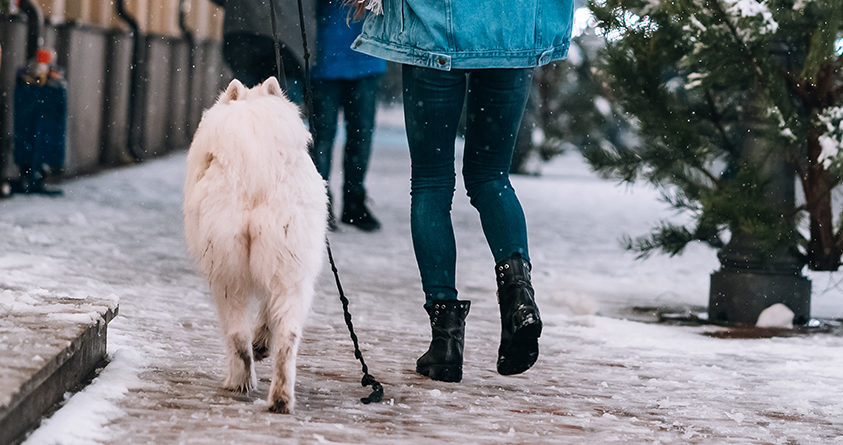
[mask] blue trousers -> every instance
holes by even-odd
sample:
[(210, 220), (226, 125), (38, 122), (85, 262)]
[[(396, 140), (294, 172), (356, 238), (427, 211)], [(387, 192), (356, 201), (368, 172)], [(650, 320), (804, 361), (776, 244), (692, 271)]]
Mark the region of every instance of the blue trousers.
[(411, 159), (411, 230), (414, 249), (427, 304), (435, 300), (457, 299), (455, 282), (456, 248), (451, 212), (455, 182), (455, 141), (462, 111), (466, 106), (466, 127), (462, 174), (471, 204), (478, 211), (486, 240), (497, 263), (517, 253), (529, 261), (526, 224), (524, 213), (509, 179), (509, 171), (516, 138), (527, 100), (532, 79), (532, 69), (486, 69), (442, 71), (404, 64), (402, 71), (405, 120)]
[(315, 138), (311, 154), (317, 169), (325, 180), (329, 179), (331, 169), (333, 148), (338, 122), (339, 109), (343, 110), (346, 132), (343, 161), (343, 202), (362, 202), (366, 196), (364, 182), (371, 154), (372, 136), (375, 122), (376, 98), (381, 75), (370, 75), (354, 79), (313, 79), (313, 104), (315, 115)]

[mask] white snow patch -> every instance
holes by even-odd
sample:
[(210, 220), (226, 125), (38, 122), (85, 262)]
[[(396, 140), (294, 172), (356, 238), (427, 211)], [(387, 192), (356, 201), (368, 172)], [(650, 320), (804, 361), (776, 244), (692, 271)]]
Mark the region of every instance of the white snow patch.
[(569, 47), (567, 57), (567, 61), (573, 66), (579, 66), (583, 63), (584, 59), (582, 52), (580, 48), (576, 43), (572, 43)]
[[(575, 9), (573, 16), (573, 23), (572, 38), (580, 36), (590, 27), (594, 25), (595, 20), (589, 8), (585, 7)], [(572, 50), (575, 45), (571, 45)], [(569, 51), (569, 59), (570, 57), (570, 49)]]
[(87, 225), (88, 224), (88, 220), (83, 213), (78, 212), (69, 216), (68, 221), (70, 223), (74, 225), (81, 226)]
[(784, 304), (777, 303), (763, 310), (760, 314), (755, 327), (762, 328), (780, 328), (793, 329), (793, 324), (794, 312)]
[[(728, 5), (727, 12), (737, 19), (734, 24), (742, 38), (747, 39), (751, 39), (754, 33), (763, 34), (774, 33), (778, 28), (778, 24), (774, 19), (772, 14), (764, 1), (748, 0), (727, 0), (724, 2)], [(739, 26), (740, 19), (745, 19), (748, 18), (752, 19), (756, 18), (761, 20), (760, 26), (746, 27)]]
[(612, 111), (610, 102), (605, 98), (601, 96), (596, 96), (594, 99), (594, 105), (598, 112), (605, 117), (611, 116)]
[(817, 123), (824, 132), (819, 138), (819, 142), (821, 146), (821, 152), (818, 158), (825, 168), (829, 168), (833, 163), (840, 160), (841, 154), (843, 154), (843, 107), (829, 107), (817, 116)]
[(731, 419), (737, 423), (740, 424), (743, 422), (746, 416), (743, 414), (739, 412), (731, 411), (733, 412), (729, 412), (725, 413), (727, 417)]
[(112, 435), (103, 428), (108, 422), (126, 414), (116, 403), (124, 397), (130, 390), (139, 386), (140, 355), (130, 349), (122, 348), (111, 354), (111, 361), (92, 382), (89, 386), (69, 399), (62, 408), (57, 411), (49, 418), (43, 421), (40, 427), (27, 438), (23, 445), (47, 445), (60, 444), (64, 445), (102, 443), (108, 443)]
[(707, 30), (707, 27), (700, 22), (693, 14), (689, 18), (690, 22), (701, 31), (704, 32)]
[(701, 86), (702, 82), (708, 75), (707, 73), (691, 73), (687, 76), (688, 82), (684, 87), (688, 90)]
[(646, 15), (650, 14), (654, 12), (659, 8), (661, 3), (660, 0), (647, 0), (644, 6), (641, 11), (641, 15)]
[(60, 321), (64, 321), (72, 323), (95, 323), (100, 316), (98, 312), (89, 312), (85, 313), (47, 313), (47, 319), (52, 320)]
[(590, 295), (577, 292), (561, 292), (550, 295), (550, 298), (555, 306), (567, 309), (572, 315), (581, 316), (594, 315), (598, 313), (600, 305), (597, 299)]

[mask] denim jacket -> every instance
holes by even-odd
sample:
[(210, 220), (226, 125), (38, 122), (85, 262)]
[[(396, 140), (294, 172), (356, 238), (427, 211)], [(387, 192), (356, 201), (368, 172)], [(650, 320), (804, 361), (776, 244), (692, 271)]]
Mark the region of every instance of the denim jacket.
[(573, 13), (573, 0), (383, 0), (383, 15), (368, 14), (361, 34), (352, 44), (352, 49), (374, 56), (400, 63), (445, 70), (487, 68), (521, 68), (538, 66), (566, 57), (570, 41)]

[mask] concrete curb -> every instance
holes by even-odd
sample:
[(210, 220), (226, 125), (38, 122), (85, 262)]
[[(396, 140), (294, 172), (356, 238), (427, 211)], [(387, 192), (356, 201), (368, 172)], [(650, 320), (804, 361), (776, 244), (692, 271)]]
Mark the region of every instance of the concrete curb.
[[(95, 313), (87, 322), (66, 323), (54, 329), (52, 325), (61, 325), (60, 322), (51, 321), (46, 313), (36, 317), (22, 317), (16, 325), (10, 343), (17, 343), (20, 347), (0, 351), (3, 358), (2, 372), (13, 373), (12, 378), (5, 376), (0, 382), (0, 445), (12, 444), (21, 441), (25, 433), (35, 427), (45, 412), (61, 400), (64, 394), (85, 379), (105, 359), (107, 339), (107, 324), (117, 315), (118, 309), (115, 303), (110, 305), (94, 307)], [(52, 347), (44, 336), (56, 332), (58, 348)], [(7, 322), (0, 326), (0, 336), (5, 340), (10, 336)], [(43, 361), (39, 366), (20, 366), (21, 363), (33, 363)], [(40, 326), (31, 323), (35, 318), (41, 318)], [(71, 317), (80, 315), (79, 311), (71, 311)], [(82, 309), (89, 311), (93, 308), (86, 304)], [(45, 352), (53, 355), (41, 358)]]

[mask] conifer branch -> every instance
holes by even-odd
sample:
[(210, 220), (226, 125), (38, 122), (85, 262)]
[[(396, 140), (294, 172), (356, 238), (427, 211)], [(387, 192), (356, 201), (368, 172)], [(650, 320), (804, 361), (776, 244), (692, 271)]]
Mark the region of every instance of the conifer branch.
[(717, 108), (712, 95), (710, 89), (706, 88), (705, 93), (706, 101), (709, 107), (711, 119), (722, 138), (724, 144), (724, 148), (731, 154), (736, 154), (737, 150), (736, 148), (729, 138), (722, 122), (722, 116)]

